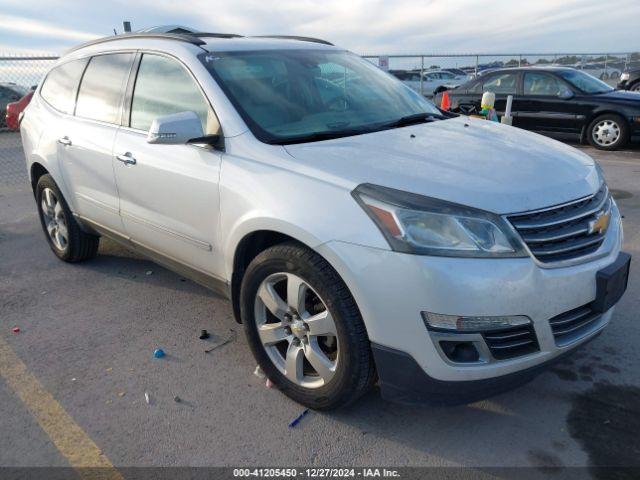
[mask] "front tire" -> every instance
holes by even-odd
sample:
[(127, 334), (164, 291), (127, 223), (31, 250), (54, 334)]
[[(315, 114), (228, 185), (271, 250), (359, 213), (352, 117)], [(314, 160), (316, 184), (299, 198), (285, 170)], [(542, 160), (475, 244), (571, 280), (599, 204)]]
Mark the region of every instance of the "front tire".
[(259, 365), (268, 377), (281, 391), (294, 400), (308, 407), (319, 410), (327, 410), (345, 406), (353, 402), (370, 389), (375, 380), (375, 370), (369, 340), (358, 308), (346, 285), (328, 262), (314, 252), (296, 243), (285, 243), (265, 249), (250, 264), (243, 278), (240, 293), (241, 315), (249, 345)]
[(35, 192), (37, 208), (44, 234), (51, 249), (57, 257), (64, 261), (74, 263), (96, 257), (99, 245), (99, 237), (83, 232), (70, 211), (67, 203), (51, 175), (47, 174), (40, 177), (37, 183)]
[(596, 148), (611, 151), (624, 147), (629, 139), (629, 128), (625, 119), (618, 115), (614, 114), (605, 114), (594, 119), (590, 124), (587, 130), (587, 135), (589, 143)]

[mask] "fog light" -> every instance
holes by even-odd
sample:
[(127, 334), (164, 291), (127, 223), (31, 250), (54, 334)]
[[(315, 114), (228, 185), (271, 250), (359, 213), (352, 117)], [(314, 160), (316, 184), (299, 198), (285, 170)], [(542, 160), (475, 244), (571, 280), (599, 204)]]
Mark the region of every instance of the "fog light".
[(487, 330), (493, 330), (531, 324), (531, 320), (526, 316), (463, 316), (445, 315), (426, 312), (422, 312), (423, 319), (428, 329), (443, 330), (461, 332), (479, 332)]
[(479, 353), (472, 342), (441, 341), (440, 344), (442, 350), (451, 361), (458, 363), (468, 363), (477, 362), (480, 357)]

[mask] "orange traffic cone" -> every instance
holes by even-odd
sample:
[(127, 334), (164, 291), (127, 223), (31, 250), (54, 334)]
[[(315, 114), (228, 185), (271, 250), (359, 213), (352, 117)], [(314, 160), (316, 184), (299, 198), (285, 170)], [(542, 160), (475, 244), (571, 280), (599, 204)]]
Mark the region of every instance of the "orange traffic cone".
[(450, 109), (451, 105), (449, 96), (448, 91), (444, 91), (442, 94), (441, 103), (441, 110), (447, 111)]

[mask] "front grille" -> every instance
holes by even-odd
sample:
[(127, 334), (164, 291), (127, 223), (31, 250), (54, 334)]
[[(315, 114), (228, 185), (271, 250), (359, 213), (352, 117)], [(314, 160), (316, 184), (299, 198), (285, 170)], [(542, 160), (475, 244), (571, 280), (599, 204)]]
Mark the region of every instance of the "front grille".
[(592, 332), (599, 327), (602, 314), (597, 312), (593, 311), (590, 304), (589, 304), (556, 316), (549, 321), (555, 340), (557, 346), (565, 346), (576, 341)]
[(494, 358), (498, 360), (508, 359), (525, 355), (539, 351), (539, 347), (537, 341), (535, 333), (531, 325), (525, 325), (506, 329), (484, 332), (483, 337)]
[(592, 225), (604, 214), (610, 214), (612, 203), (607, 186), (603, 184), (602, 188), (594, 195), (568, 204), (532, 212), (508, 216), (508, 219), (521, 236), (533, 255), (541, 262), (548, 263), (577, 258), (593, 253), (600, 247), (605, 238), (606, 231), (593, 231)]

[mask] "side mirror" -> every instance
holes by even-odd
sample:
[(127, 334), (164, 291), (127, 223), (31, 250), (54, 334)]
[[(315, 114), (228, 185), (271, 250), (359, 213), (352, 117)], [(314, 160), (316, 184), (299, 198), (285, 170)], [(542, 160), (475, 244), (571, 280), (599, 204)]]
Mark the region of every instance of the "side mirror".
[(566, 100), (573, 98), (574, 95), (573, 92), (567, 89), (568, 90), (563, 90), (559, 92), (557, 96), (561, 99)]
[(194, 111), (186, 111), (155, 118), (152, 123), (147, 138), (147, 142), (153, 144), (184, 144), (193, 139), (205, 137), (200, 119)]

